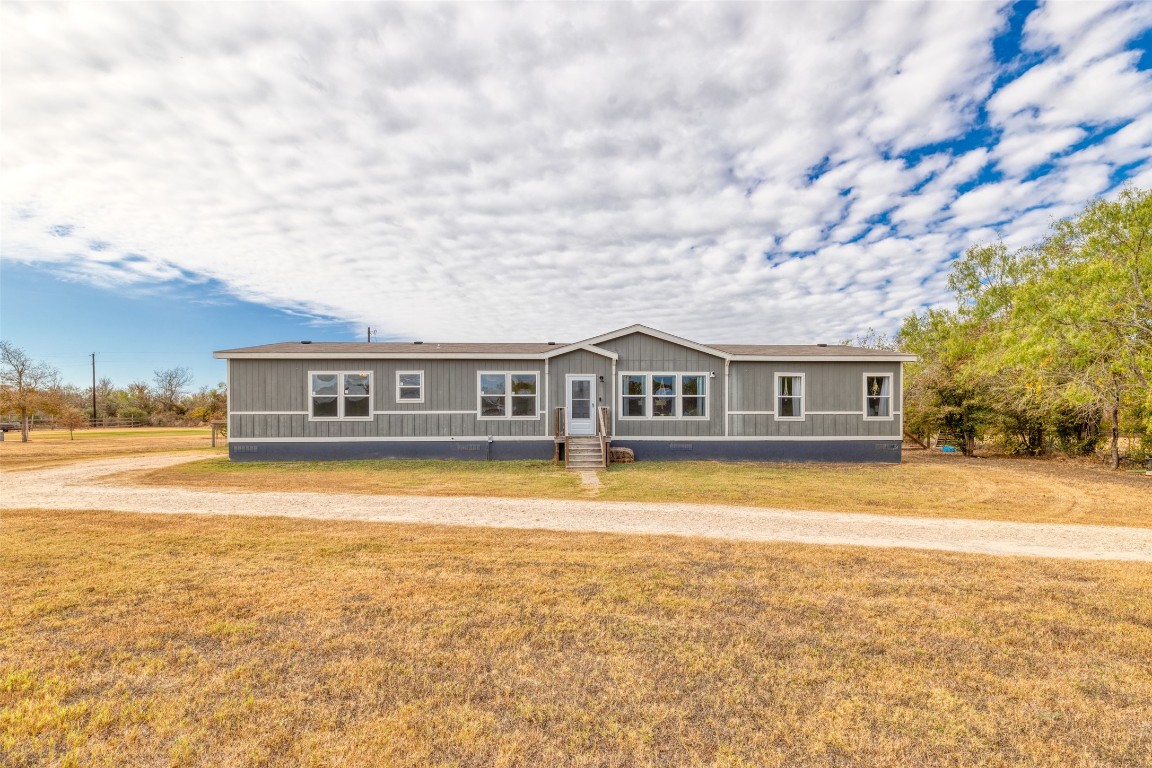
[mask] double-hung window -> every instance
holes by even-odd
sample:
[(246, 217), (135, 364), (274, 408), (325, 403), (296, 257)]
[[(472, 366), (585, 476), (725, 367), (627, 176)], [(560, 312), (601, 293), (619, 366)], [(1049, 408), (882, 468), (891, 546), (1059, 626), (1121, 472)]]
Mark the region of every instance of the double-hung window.
[(424, 403), (424, 371), (398, 371), (396, 375), (397, 388), (396, 393), (396, 399), (398, 403)]
[(310, 386), (310, 418), (314, 420), (369, 420), (373, 417), (371, 400), (372, 382), (372, 372), (311, 372), (309, 376)]
[(804, 374), (782, 373), (776, 375), (776, 406), (775, 419), (780, 420), (804, 420)]
[(691, 373), (626, 373), (621, 375), (621, 419), (680, 419), (707, 418), (707, 374)]
[(479, 418), (484, 419), (517, 418), (538, 418), (538, 374), (534, 372), (480, 372), (479, 377)]
[(865, 374), (864, 379), (865, 419), (892, 419), (891, 399), (892, 391), (892, 374)]

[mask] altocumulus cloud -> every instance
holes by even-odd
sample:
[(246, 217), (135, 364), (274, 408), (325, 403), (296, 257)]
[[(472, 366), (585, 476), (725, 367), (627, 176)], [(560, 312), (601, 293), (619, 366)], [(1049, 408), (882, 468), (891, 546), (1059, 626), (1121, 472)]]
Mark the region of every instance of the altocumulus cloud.
[(946, 300), (946, 264), (970, 244), (1003, 237), (1018, 245), (1042, 234), (1051, 221), (1126, 182), (1152, 187), (1152, 81), (1139, 47), (1152, 23), (1152, 4), (1060, 3), (1040, 5), (896, 3), (410, 5), (388, 4), (6, 4), (2, 5), (3, 259), (52, 265), (87, 280), (145, 287), (163, 281), (213, 281), (245, 300), (380, 326), (390, 336), (448, 339), (572, 339), (638, 321), (703, 340), (806, 341), (844, 337), (868, 325), (890, 329), (908, 312)]

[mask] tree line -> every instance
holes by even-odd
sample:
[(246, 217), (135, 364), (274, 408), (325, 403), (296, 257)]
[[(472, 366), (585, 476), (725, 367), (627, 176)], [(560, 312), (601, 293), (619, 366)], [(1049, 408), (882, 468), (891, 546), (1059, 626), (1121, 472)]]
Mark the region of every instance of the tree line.
[[(192, 390), (193, 376), (186, 367), (155, 370), (152, 382), (139, 380), (118, 388), (109, 378), (98, 379), (95, 389), (95, 420), (118, 419), (153, 426), (187, 426), (203, 424), (225, 417), (227, 397), (225, 383)], [(0, 341), (0, 412), (5, 420), (19, 421), (24, 442), (34, 420), (48, 419), (55, 425), (72, 430), (90, 425), (93, 415), (93, 388), (64, 384), (57, 369), (33, 358), (22, 349), (6, 341)]]
[(1152, 190), (1124, 189), (1115, 200), (1095, 200), (1073, 217), (1057, 222), (1041, 241), (1015, 250), (996, 244), (972, 247), (953, 264), (948, 281), (956, 301), (953, 309), (930, 309), (906, 318), (894, 340), (884, 340), (920, 359), (905, 367), (905, 430), (923, 439), (944, 434), (968, 454), (979, 441), (995, 441), (1009, 453), (1037, 455), (1057, 451), (1072, 455), (1089, 455), (1101, 450), (1114, 469), (1121, 464), (1123, 442), (1130, 458), (1144, 460), (1152, 449)]

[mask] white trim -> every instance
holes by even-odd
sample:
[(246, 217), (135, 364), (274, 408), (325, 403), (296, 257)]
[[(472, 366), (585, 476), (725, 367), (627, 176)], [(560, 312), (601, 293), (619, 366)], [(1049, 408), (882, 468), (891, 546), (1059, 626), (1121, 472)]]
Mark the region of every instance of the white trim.
[[(619, 392), (616, 404), (620, 411), (619, 421), (642, 422), (710, 421), (712, 378), (709, 372), (677, 371), (621, 371), (615, 376)], [(680, 416), (682, 408), (682, 378), (686, 376), (702, 377), (705, 381), (705, 392), (703, 396), (705, 416)], [(675, 404), (675, 414), (671, 416), (652, 416), (652, 401), (655, 397), (652, 384), (652, 376), (672, 376), (675, 380), (675, 393), (672, 397)], [(627, 395), (622, 379), (627, 376), (645, 376), (645, 417), (627, 416), (623, 402), (626, 397), (637, 397)]]
[(733, 413), (729, 410), (731, 402), (730, 360), (726, 359), (724, 362), (724, 389), (725, 393), (724, 404), (725, 413), (724, 424), (724, 436), (730, 435), (730, 417)]
[[(395, 402), (398, 404), (410, 403), (415, 404), (423, 404), (425, 401), (425, 374), (424, 370), (397, 370), (395, 373)], [(419, 391), (420, 395), (418, 399), (401, 399), (401, 386), (400, 377), (403, 375), (412, 375), (417, 373), (420, 378)], [(409, 386), (404, 388), (410, 389), (413, 387)]]
[[(816, 411), (804, 410), (804, 416), (821, 416), (850, 415), (863, 416), (862, 412), (858, 411)], [(763, 415), (774, 416), (774, 411), (732, 411), (729, 415), (738, 416), (758, 416)], [(785, 422), (793, 419), (784, 418)]]
[(902, 440), (900, 435), (850, 436), (698, 436), (687, 435), (675, 436), (636, 436), (618, 435), (613, 438), (614, 442), (626, 443), (630, 441), (657, 441), (680, 442), (715, 441), (767, 442), (786, 441), (830, 442), (851, 441), (880, 441), (885, 442)]
[(593, 344), (576, 342), (578, 343), (559, 346), (555, 350), (543, 353), (542, 357), (546, 360), (555, 357), (572, 352), (583, 350), (615, 360), (619, 358), (618, 353), (596, 346)]
[(475, 415), (475, 411), (467, 410), (381, 410), (379, 411), (373, 411), (373, 415), (384, 415), (388, 416), (401, 415)]
[[(475, 411), (467, 410), (372, 410), (373, 416), (382, 415), (475, 415)], [(232, 415), (252, 415), (263, 416), (298, 415), (309, 416), (309, 411), (233, 411)], [(332, 419), (319, 419), (324, 422)], [(365, 420), (361, 418), (355, 420)]]
[(612, 359), (612, 376), (610, 385), (612, 388), (612, 398), (609, 400), (610, 404), (610, 412), (612, 420), (612, 432), (611, 437), (614, 438), (617, 434), (617, 420), (619, 407), (614, 401), (619, 388), (619, 379), (617, 375), (617, 359)]
[[(582, 349), (618, 359), (618, 354), (589, 344), (577, 343), (544, 353), (523, 354), (459, 353), (310, 353), (303, 351), (296, 353), (271, 352), (253, 353), (213, 353), (214, 359), (366, 360), (542, 360)], [(880, 356), (841, 355), (837, 356), (827, 355), (800, 356), (796, 355), (732, 355), (713, 348), (647, 329), (640, 331), (669, 342), (695, 349), (705, 354), (734, 362), (857, 362), (874, 363), (897, 362), (917, 362), (917, 356), (897, 354)]]
[[(411, 436), (407, 437), (334, 437), (236, 438), (235, 443), (289, 443), (364, 442), (439, 442), (540, 441), (556, 441), (553, 436), (480, 436), (454, 437)], [(902, 440), (900, 435), (814, 437), (810, 436), (668, 436), (617, 436), (612, 437), (614, 442), (645, 441), (690, 442), (835, 442), (866, 441), (889, 442)]]
[(226, 363), (226, 424), (227, 434), (224, 441), (227, 442), (227, 436), (234, 434), (232, 423), (231, 397), (232, 389), (231, 362), (229, 359)]
[[(309, 409), (305, 412), (310, 422), (371, 422), (374, 418), (371, 405), (375, 397), (374, 370), (352, 369), (349, 370), (309, 370), (306, 375), (306, 401), (309, 405)], [(337, 375), (337, 395), (338, 415), (334, 417), (317, 417), (313, 415), (314, 405), (313, 399), (312, 380), (313, 375)], [(362, 416), (348, 417), (344, 415), (345, 401), (347, 397), (346, 393), (342, 392), (345, 375), (368, 375), (368, 384), (369, 416)]]
[[(598, 405), (597, 398), (597, 382), (598, 376), (594, 374), (565, 374), (565, 406), (566, 434), (573, 436), (593, 436), (597, 434)], [(573, 379), (589, 380), (591, 384), (590, 391), (590, 415), (588, 419), (579, 421), (588, 421), (590, 432), (572, 432), (572, 426), (573, 422), (571, 400), (571, 383)]]
[[(477, 406), (475, 414), (478, 421), (521, 421), (538, 420), (542, 414), (540, 410), (540, 371), (505, 371), (479, 370), (476, 374), (476, 399)], [(505, 402), (506, 416), (482, 416), (482, 399), (481, 378), (485, 375), (505, 375)], [(534, 377), (536, 384), (534, 415), (530, 416), (512, 416), (512, 404), (511, 379), (512, 375), (530, 375)]]
[(333, 353), (311, 353), (302, 351), (298, 353), (268, 352), (254, 353), (213, 354), (215, 359), (282, 359), (305, 360), (415, 360), (424, 361), (469, 359), (474, 360), (542, 360), (553, 353), (511, 354), (476, 353), (434, 353), (430, 354), (402, 353), (371, 353), (355, 352)]
[[(774, 373), (773, 380), (773, 410), (772, 415), (775, 421), (792, 422), (801, 422), (805, 420), (805, 408), (806, 390), (805, 373), (779, 371)], [(779, 415), (779, 385), (781, 377), (800, 378), (800, 392), (799, 396), (792, 396), (794, 399), (798, 397), (800, 408), (800, 416), (783, 417)]]
[[(899, 416), (899, 430), (902, 437), (904, 433), (904, 423), (902, 405), (903, 407), (903, 384), (904, 378), (903, 363), (899, 367), (898, 386), (900, 411), (894, 411), (894, 415)], [(897, 393), (893, 393), (894, 397)]]
[(414, 436), (396, 437), (378, 436), (380, 437), (323, 437), (249, 438), (237, 439), (236, 443), (318, 443), (341, 442), (479, 442), (477, 443), (512, 441), (555, 441), (552, 436), (477, 436), (455, 437)]
[(577, 342), (569, 346), (579, 348), (599, 344), (600, 342), (612, 340), (634, 333), (641, 333), (671, 343), (682, 346), (722, 359), (732, 359), (733, 356), (718, 349), (639, 324), (630, 326)]
[[(893, 402), (896, 379), (892, 372), (869, 372), (865, 371), (862, 375), (862, 413), (861, 417), (863, 421), (877, 422), (880, 421), (892, 421), (895, 417), (894, 404)], [(869, 397), (867, 386), (867, 379), (870, 377), (885, 377), (889, 379), (889, 386), (890, 392), (886, 397), (888, 398), (889, 416), (881, 416), (871, 417), (867, 415), (867, 400)]]
[(797, 363), (810, 362), (858, 362), (873, 363), (896, 362), (916, 362), (918, 358), (914, 355), (893, 354), (880, 356), (846, 355), (812, 355), (808, 356), (792, 355), (732, 355), (730, 359), (734, 362), (793, 362)]

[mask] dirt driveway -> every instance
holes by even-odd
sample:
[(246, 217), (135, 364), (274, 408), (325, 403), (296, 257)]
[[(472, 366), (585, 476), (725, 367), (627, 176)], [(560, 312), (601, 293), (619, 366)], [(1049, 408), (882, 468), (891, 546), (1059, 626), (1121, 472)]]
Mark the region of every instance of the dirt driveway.
[(30, 508), (288, 517), (623, 533), (666, 534), (747, 540), (928, 549), (990, 554), (1085, 559), (1108, 559), (1152, 562), (1152, 530), (1101, 526), (1040, 524), (918, 518), (706, 505), (455, 497), (422, 497), (308, 493), (224, 492), (119, 485), (110, 475), (124, 471), (158, 468), (204, 457), (167, 455), (90, 461), (39, 470), (0, 472), (0, 509)]

